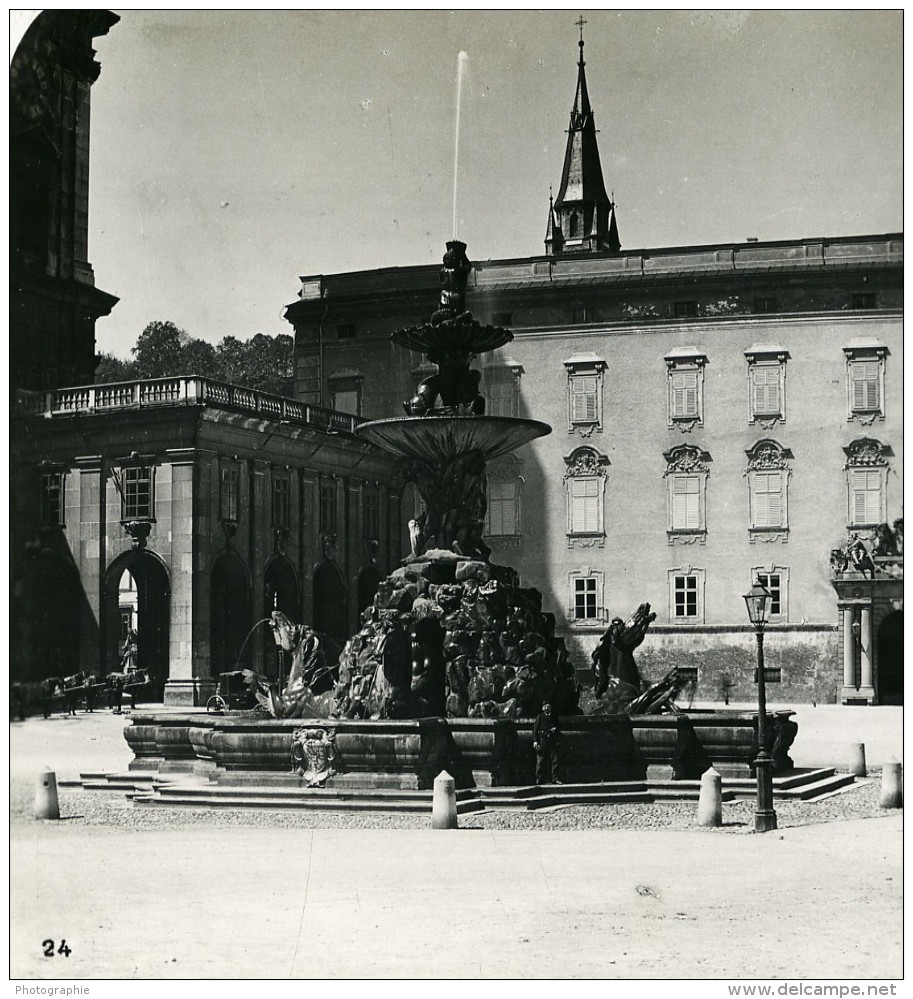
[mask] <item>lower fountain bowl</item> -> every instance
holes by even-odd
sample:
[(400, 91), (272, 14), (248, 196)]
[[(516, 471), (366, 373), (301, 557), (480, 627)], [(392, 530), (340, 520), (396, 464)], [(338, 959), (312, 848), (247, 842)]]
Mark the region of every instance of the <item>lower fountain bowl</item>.
[[(310, 728), (335, 740), (337, 773), (327, 785), (367, 788), (429, 788), (440, 771), (447, 770), (461, 787), (519, 786), (534, 783), (533, 720), (436, 718), (397, 720), (277, 719), (240, 712), (220, 716), (135, 712), (125, 733), (140, 769), (183, 763), (184, 769), (204, 769), (221, 783), (243, 783), (252, 774), (291, 772), (293, 733)], [(565, 782), (582, 782), (657, 779), (698, 779), (711, 764), (726, 777), (749, 777), (758, 750), (756, 713), (716, 711), (643, 716), (611, 715), (562, 715), (560, 756)], [(776, 774), (792, 770), (788, 751), (798, 730), (790, 711), (771, 712), (768, 727)]]

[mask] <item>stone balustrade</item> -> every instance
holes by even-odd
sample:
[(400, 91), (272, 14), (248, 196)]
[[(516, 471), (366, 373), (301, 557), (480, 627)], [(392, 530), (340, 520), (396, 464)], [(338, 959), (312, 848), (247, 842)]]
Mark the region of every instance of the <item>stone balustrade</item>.
[(239, 386), (190, 375), (107, 384), (61, 388), (45, 392), (20, 392), (17, 401), (20, 411), (28, 414), (49, 417), (105, 413), (118, 410), (132, 410), (166, 406), (199, 405), (257, 414), (266, 419), (306, 425), (333, 433), (352, 433), (361, 420), (352, 415)]

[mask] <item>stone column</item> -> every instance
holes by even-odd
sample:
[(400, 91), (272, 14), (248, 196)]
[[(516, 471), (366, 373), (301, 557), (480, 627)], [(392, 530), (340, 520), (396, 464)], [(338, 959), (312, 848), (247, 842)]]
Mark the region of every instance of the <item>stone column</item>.
[(855, 637), (853, 632), (854, 612), (853, 607), (845, 607), (842, 612), (843, 616), (843, 625), (844, 687), (856, 688), (855, 669)]
[(872, 607), (867, 605), (861, 608), (860, 635), (861, 644), (860, 657), (861, 676), (860, 681), (860, 689), (870, 701), (874, 699), (872, 648)]
[(303, 621), (313, 625), (314, 614), (313, 593), (313, 576), (314, 564), (319, 560), (319, 495), (317, 474), (309, 470), (301, 472), (302, 506), (304, 517), (302, 526), (303, 550), (302, 561)]
[[(164, 695), (165, 705), (193, 706), (199, 703), (196, 680), (193, 641), (194, 608), (193, 579), (193, 463), (175, 462), (163, 464), (156, 469), (156, 502), (163, 505), (170, 487), (170, 546), (162, 537), (163, 551), (168, 553), (168, 560), (171, 572), (171, 590), (169, 608), (169, 670)], [(166, 528), (165, 518), (160, 513), (156, 528)]]

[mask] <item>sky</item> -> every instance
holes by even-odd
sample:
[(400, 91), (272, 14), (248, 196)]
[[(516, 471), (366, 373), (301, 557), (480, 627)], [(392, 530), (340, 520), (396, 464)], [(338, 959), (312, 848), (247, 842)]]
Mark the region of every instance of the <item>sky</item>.
[[(90, 254), (98, 286), (121, 297), (111, 316), (97, 322), (97, 349), (124, 356), (151, 320), (171, 320), (203, 340), (291, 331), (281, 312), (297, 295), (300, 275), (437, 262), (452, 232), (458, 55), (467, 52), (461, 92), (455, 235), (467, 242), (471, 260), (543, 254), (549, 187), (558, 187), (577, 71), (578, 11), (117, 11), (122, 21), (95, 42), (102, 72), (91, 93)], [(902, 230), (902, 15), (898, 12), (583, 12), (586, 68), (607, 189), (614, 191), (622, 248), (891, 232)]]

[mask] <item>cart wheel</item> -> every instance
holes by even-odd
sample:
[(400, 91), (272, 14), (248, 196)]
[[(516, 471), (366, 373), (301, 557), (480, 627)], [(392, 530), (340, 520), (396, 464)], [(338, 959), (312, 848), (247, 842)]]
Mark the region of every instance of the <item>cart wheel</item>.
[(217, 694), (210, 697), (206, 705), (206, 709), (208, 713), (224, 713), (228, 707), (225, 701), (220, 695)]

